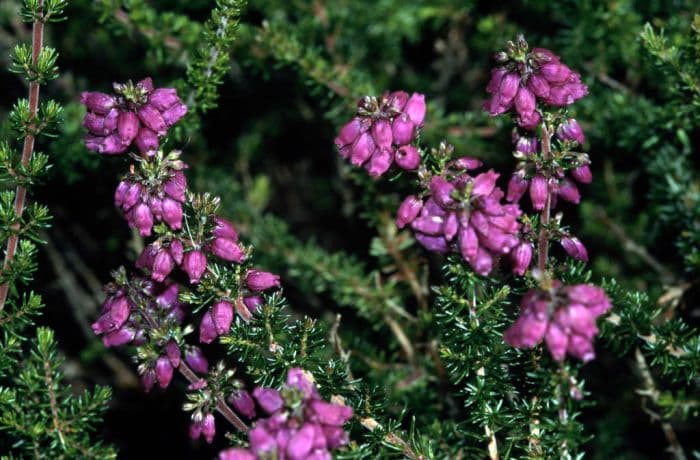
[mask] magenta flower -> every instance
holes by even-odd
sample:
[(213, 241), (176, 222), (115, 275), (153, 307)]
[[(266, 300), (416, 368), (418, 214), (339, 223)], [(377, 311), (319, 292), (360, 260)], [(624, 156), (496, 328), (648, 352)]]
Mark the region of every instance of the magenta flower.
[(410, 96), (404, 91), (395, 92), (386, 92), (379, 98), (366, 96), (359, 102), (356, 116), (342, 127), (335, 141), (341, 156), (349, 160), (353, 165), (365, 167), (371, 176), (378, 177), (386, 173), (394, 162), (403, 170), (414, 170), (418, 168), (421, 158), (418, 150), (410, 145), (416, 137), (417, 131), (423, 123), (426, 112), (425, 95), (415, 93)]
[[(514, 262), (514, 270), (519, 273), (525, 271), (529, 265), (532, 252), (527, 246), (521, 244), (519, 217), (522, 213), (517, 205), (500, 203), (504, 194), (496, 185), (498, 174), (491, 170), (473, 177), (465, 172), (449, 173), (453, 177), (433, 176), (430, 182), (429, 198), (422, 200), (410, 195), (402, 204), (397, 215), (397, 225), (401, 227), (410, 224), (415, 233), (416, 240), (428, 250), (443, 253), (452, 251), (460, 253), (476, 272), (482, 275), (488, 275), (495, 266), (498, 259), (511, 253), (516, 247), (520, 248), (518, 254), (510, 256)], [(478, 166), (480, 163), (460, 159), (459, 165)]]
[(96, 92), (82, 92), (81, 102), (88, 110), (82, 125), (90, 132), (85, 136), (86, 148), (104, 154), (117, 154), (125, 152), (133, 142), (142, 154), (152, 156), (159, 147), (159, 137), (167, 135), (167, 130), (186, 114), (187, 108), (182, 102), (173, 88), (153, 88), (152, 79), (148, 77), (135, 84), (130, 81), (124, 84), (114, 83), (115, 95)]
[(164, 158), (161, 152), (156, 153), (152, 159), (140, 161), (139, 168), (133, 168), (118, 185), (115, 191), (114, 199), (115, 205), (123, 211), (130, 227), (137, 228), (142, 236), (150, 236), (155, 222), (165, 222), (172, 230), (178, 230), (182, 228), (183, 208), (187, 183), (183, 170), (187, 168), (186, 164), (179, 159), (179, 151), (171, 153)]
[(565, 286), (555, 280), (550, 291), (544, 291), (537, 289), (530, 290), (522, 299), (519, 319), (504, 333), (504, 339), (509, 345), (519, 348), (531, 348), (544, 340), (553, 358), (558, 361), (562, 361), (567, 353), (584, 361), (591, 361), (595, 356), (592, 342), (597, 332), (596, 319), (611, 308), (611, 304), (603, 289), (592, 285), (584, 284)]
[(588, 88), (581, 82), (580, 74), (574, 72), (561, 62), (559, 57), (550, 51), (539, 47), (528, 52), (528, 46), (521, 35), (516, 43), (509, 43), (509, 51), (497, 54), (500, 66), (493, 70), (486, 91), (492, 96), (484, 105), (490, 115), (495, 116), (514, 109), (518, 117), (518, 123), (522, 128), (532, 130), (540, 123), (540, 115), (537, 111), (537, 103), (558, 107), (569, 105), (587, 94)]
[[(267, 413), (269, 417), (259, 419), (249, 433), (249, 449), (236, 448), (225, 450), (218, 455), (220, 460), (251, 460), (263, 458), (274, 458), (294, 460), (321, 459), (331, 459), (331, 451), (347, 444), (348, 438), (343, 426), (352, 416), (352, 409), (347, 406), (322, 400), (310, 375), (301, 369), (293, 368), (288, 371), (286, 385), (280, 390), (265, 388), (256, 388), (252, 395), (259, 406)], [(236, 399), (240, 402), (242, 396), (245, 413), (254, 413), (244, 391)]]

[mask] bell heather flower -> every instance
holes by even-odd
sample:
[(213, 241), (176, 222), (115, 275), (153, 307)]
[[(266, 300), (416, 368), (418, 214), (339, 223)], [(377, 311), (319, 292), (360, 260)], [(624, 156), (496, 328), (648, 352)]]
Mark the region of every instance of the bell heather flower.
[(576, 237), (568, 236), (563, 236), (560, 241), (561, 245), (568, 255), (576, 259), (586, 262), (588, 261), (588, 254), (586, 249), (582, 242)]
[(264, 291), (271, 288), (280, 286), (279, 276), (271, 273), (257, 270), (250, 270), (246, 275), (246, 284), (249, 289), (256, 292)]
[(517, 43), (509, 42), (507, 52), (498, 53), (497, 58), (500, 65), (493, 70), (486, 90), (492, 97), (483, 105), (491, 116), (495, 116), (514, 109), (518, 117), (518, 123), (523, 129), (533, 130), (540, 122), (540, 115), (537, 111), (537, 103), (560, 107), (569, 105), (587, 94), (588, 88), (581, 82), (580, 74), (574, 72), (561, 62), (559, 57), (550, 51), (542, 48), (535, 48), (530, 52), (523, 37), (519, 35)]
[(585, 137), (583, 132), (580, 126), (576, 120), (572, 118), (566, 120), (557, 127), (556, 133), (558, 138), (563, 141), (575, 141), (581, 145), (585, 142)]
[[(219, 453), (219, 459), (228, 460), (242, 460), (266, 458), (274, 458), (294, 460), (317, 459), (331, 459), (331, 451), (348, 444), (348, 437), (342, 426), (352, 417), (352, 408), (341, 404), (323, 401), (320, 396), (310, 375), (301, 369), (293, 368), (288, 371), (286, 385), (280, 390), (265, 388), (256, 388), (252, 396), (267, 416), (258, 420), (255, 425), (249, 432), (249, 449), (240, 448), (228, 449)], [(246, 412), (253, 413), (254, 408), (250, 407), (250, 401), (244, 403)]]
[[(511, 253), (521, 242), (519, 217), (522, 213), (517, 205), (501, 203), (504, 193), (496, 185), (496, 179), (500, 176), (492, 170), (473, 176), (465, 172), (447, 173), (449, 177), (435, 176), (430, 179), (428, 198), (424, 200), (411, 196), (406, 199), (399, 209), (396, 223), (399, 227), (410, 224), (415, 233), (416, 240), (429, 250), (443, 253), (451, 251), (459, 252), (478, 274), (485, 275), (489, 274), (500, 257)], [(522, 245), (520, 252), (514, 259), (516, 272), (525, 271), (529, 263), (532, 252)], [(462, 163), (469, 164), (462, 158)], [(478, 165), (472, 161), (471, 166)]]
[(371, 176), (377, 177), (386, 173), (394, 162), (402, 169), (413, 170), (420, 165), (420, 155), (417, 149), (410, 145), (416, 137), (418, 128), (422, 125), (425, 117), (426, 107), (424, 95), (415, 93), (409, 97), (408, 93), (401, 91), (386, 92), (380, 97), (366, 96), (359, 102), (356, 116), (342, 127), (335, 141), (341, 156), (357, 166), (364, 166)]
[(504, 333), (504, 339), (509, 345), (519, 348), (531, 348), (544, 340), (553, 358), (558, 361), (562, 361), (567, 353), (584, 361), (591, 361), (595, 356), (592, 342), (597, 332), (596, 319), (611, 308), (611, 304), (603, 289), (589, 284), (582, 284), (564, 287), (561, 282), (554, 280), (550, 290), (531, 289), (522, 299), (519, 319)]
[(186, 114), (187, 108), (182, 102), (173, 88), (153, 88), (152, 79), (149, 77), (134, 84), (130, 81), (124, 84), (114, 83), (113, 87), (116, 94), (112, 95), (98, 92), (82, 92), (81, 102), (88, 110), (82, 125), (89, 131), (85, 138), (87, 149), (104, 154), (117, 154), (125, 152), (133, 142), (143, 155), (153, 155), (159, 146), (158, 138), (167, 134), (167, 130)]
[(114, 196), (115, 206), (123, 210), (130, 227), (138, 229), (141, 236), (150, 236), (154, 223), (163, 221), (173, 230), (182, 229), (183, 210), (182, 206), (185, 200), (185, 192), (187, 184), (183, 170), (187, 168), (186, 164), (179, 159), (180, 151), (174, 151), (164, 157), (162, 151), (158, 151), (152, 158), (139, 160), (137, 167), (132, 167), (127, 175), (118, 185)]

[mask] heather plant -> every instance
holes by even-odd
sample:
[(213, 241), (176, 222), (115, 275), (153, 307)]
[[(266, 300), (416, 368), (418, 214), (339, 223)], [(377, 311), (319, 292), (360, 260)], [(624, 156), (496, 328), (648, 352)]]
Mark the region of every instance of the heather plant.
[[(698, 398), (697, 261), (698, 20), (693, 2), (510, 2), (390, 0), (160, 2), (75, 0), (68, 7), (69, 21), (51, 25), (49, 40), (61, 51), (62, 77), (41, 90), (64, 102), (63, 119), (51, 141), (40, 144), (56, 165), (32, 193), (53, 211), (52, 228), (38, 235), (46, 243), (33, 287), (53, 306), (40, 321), (53, 327), (66, 359), (59, 369), (74, 386), (59, 385), (58, 402), (85, 382), (111, 385), (115, 392), (104, 425), (88, 413), (81, 419), (118, 447), (124, 458), (657, 458), (697, 457)], [(27, 38), (12, 17), (15, 0), (0, 4), (0, 48)], [(12, 414), (32, 414), (32, 425), (52, 427), (51, 404), (34, 413), (12, 399)], [(53, 357), (54, 351), (25, 330), (23, 348)], [(12, 456), (33, 454), (26, 443), (13, 444)], [(9, 120), (0, 102), (0, 120)]]
[(22, 6), (21, 20), (31, 25), (31, 42), (15, 45), (9, 70), (21, 77), (28, 87), (28, 97), (16, 101), (9, 115), (12, 134), (0, 143), (2, 189), (0, 203), (2, 242), (6, 247), (0, 281), (0, 433), (0, 449), (3, 458), (116, 458), (114, 448), (94, 440), (91, 435), (104, 414), (111, 395), (110, 387), (102, 386), (74, 393), (66, 381), (62, 367), (64, 360), (58, 351), (54, 331), (45, 327), (33, 328), (44, 307), (42, 297), (29, 288), (37, 269), (37, 245), (43, 243), (42, 234), (49, 225), (50, 217), (48, 207), (31, 201), (30, 190), (43, 182), (50, 167), (48, 155), (36, 151), (36, 146), (53, 137), (62, 112), (61, 104), (42, 97), (40, 88), (58, 77), (58, 51), (44, 44), (45, 27), (64, 18), (65, 0), (26, 0)]

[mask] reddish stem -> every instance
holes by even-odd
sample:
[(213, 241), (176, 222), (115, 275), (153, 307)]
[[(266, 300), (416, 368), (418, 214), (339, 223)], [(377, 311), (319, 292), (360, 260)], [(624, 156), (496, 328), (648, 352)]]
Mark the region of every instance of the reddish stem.
[[(24, 167), (28, 166), (33, 151), (35, 139), (35, 121), (38, 111), (40, 83), (36, 80), (29, 83), (29, 110), (31, 122), (27, 133), (24, 140), (21, 162)], [(43, 43), (44, 24), (43, 17), (33, 22), (32, 49), (32, 66), (36, 68), (39, 56)], [(11, 226), (12, 233), (8, 239), (5, 259), (3, 264), (2, 273), (5, 274), (9, 267), (14, 257), (18, 243), (20, 229), (21, 231), (20, 222), (18, 221)], [(16, 188), (14, 212), (18, 219), (21, 220), (25, 204), (27, 189), (22, 185), (18, 185)], [(4, 308), (9, 289), (9, 282), (5, 282), (0, 287), (0, 313)], [(43, 0), (39, 0), (39, 9), (43, 9)]]

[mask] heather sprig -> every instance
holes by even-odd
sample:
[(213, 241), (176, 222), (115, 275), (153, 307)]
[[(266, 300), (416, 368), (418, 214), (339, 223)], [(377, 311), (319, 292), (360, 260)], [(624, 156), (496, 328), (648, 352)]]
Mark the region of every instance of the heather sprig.
[[(43, 183), (51, 166), (47, 155), (37, 151), (37, 146), (46, 147), (45, 141), (55, 137), (64, 107), (58, 102), (41, 98), (41, 89), (59, 76), (58, 51), (44, 44), (46, 24), (64, 20), (63, 11), (68, 3), (62, 0), (26, 0), (22, 6), (20, 18), (31, 25), (31, 43), (15, 45), (9, 71), (16, 74), (28, 85), (28, 98), (17, 100), (7, 118), (14, 137), (0, 140), (0, 180), (3, 190), (0, 194), (0, 242), (6, 247), (0, 278), (0, 449), (6, 458), (116, 458), (116, 452), (112, 447), (94, 439), (93, 434), (111, 400), (111, 389), (103, 387), (77, 392), (65, 375), (64, 359), (61, 354), (53, 331), (45, 327), (29, 330), (44, 308), (42, 297), (27, 288), (37, 271), (38, 245), (42, 245), (51, 219), (48, 208), (29, 195), (35, 187)], [(23, 32), (23, 24), (16, 27)]]

